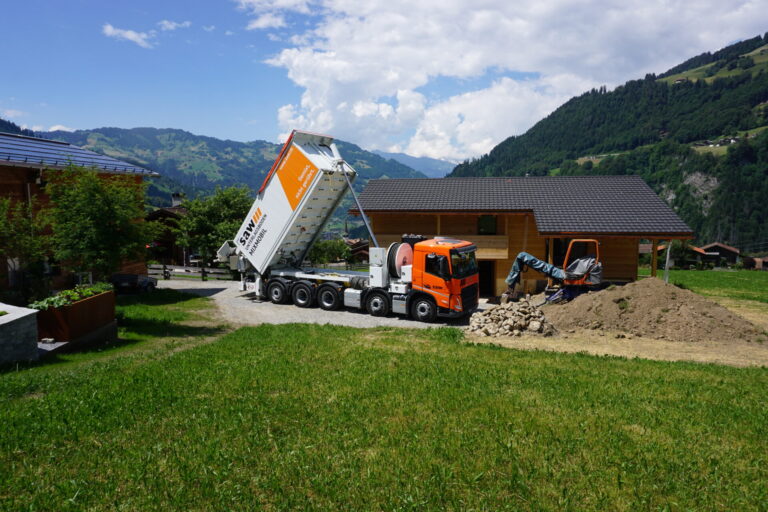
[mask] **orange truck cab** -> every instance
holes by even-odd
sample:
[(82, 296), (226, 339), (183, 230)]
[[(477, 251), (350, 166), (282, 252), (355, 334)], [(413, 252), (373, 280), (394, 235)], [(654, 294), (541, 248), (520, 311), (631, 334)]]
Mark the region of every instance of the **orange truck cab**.
[(414, 244), (411, 295), (410, 299), (412, 315), (418, 319), (428, 313), (425, 301), (432, 301), (437, 307), (436, 316), (454, 318), (463, 316), (471, 312), (477, 307), (479, 298), (479, 281), (476, 257), (476, 246), (467, 241), (439, 237), (422, 241)]

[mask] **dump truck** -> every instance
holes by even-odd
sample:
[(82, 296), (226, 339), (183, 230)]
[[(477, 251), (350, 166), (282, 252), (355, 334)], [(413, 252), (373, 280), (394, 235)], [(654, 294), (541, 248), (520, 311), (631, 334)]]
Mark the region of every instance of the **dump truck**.
[[(218, 252), (218, 260), (230, 262), (231, 268), (239, 270), (241, 277), (240, 289), (277, 304), (290, 302), (304, 308), (316, 306), (329, 311), (345, 307), (362, 309), (375, 316), (385, 316), (391, 313), (409, 316), (428, 323), (439, 317), (455, 318), (469, 314), (478, 306), (479, 292), (476, 246), (468, 241), (446, 238), (428, 238), (418, 235), (404, 235), (402, 241), (380, 248), (352, 187), (357, 173), (340, 155), (332, 137), (293, 130), (268, 173), (246, 218), (233, 240), (224, 243)], [(347, 191), (351, 193), (375, 246), (369, 250), (369, 271), (365, 272), (313, 268), (304, 264), (309, 251)]]

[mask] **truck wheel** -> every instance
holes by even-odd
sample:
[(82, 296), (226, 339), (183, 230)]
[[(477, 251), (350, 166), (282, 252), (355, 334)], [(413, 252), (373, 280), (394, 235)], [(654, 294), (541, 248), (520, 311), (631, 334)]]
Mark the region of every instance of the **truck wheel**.
[(388, 315), (390, 311), (390, 306), (388, 297), (383, 292), (372, 292), (366, 299), (366, 310), (370, 315), (383, 317)]
[(338, 309), (341, 304), (341, 298), (339, 292), (334, 287), (326, 285), (320, 288), (317, 296), (319, 305), (321, 309), (330, 311)]
[(302, 283), (298, 283), (293, 286), (291, 294), (292, 295), (293, 303), (297, 306), (303, 308), (308, 308), (312, 306), (313, 302), (313, 297), (312, 290), (309, 285)]
[(267, 295), (272, 303), (277, 304), (282, 304), (286, 302), (287, 295), (286, 290), (283, 284), (278, 281), (273, 281), (268, 284), (267, 291)]
[(426, 298), (419, 298), (412, 303), (411, 312), (413, 318), (419, 321), (429, 323), (435, 321), (437, 314), (437, 308), (433, 300)]

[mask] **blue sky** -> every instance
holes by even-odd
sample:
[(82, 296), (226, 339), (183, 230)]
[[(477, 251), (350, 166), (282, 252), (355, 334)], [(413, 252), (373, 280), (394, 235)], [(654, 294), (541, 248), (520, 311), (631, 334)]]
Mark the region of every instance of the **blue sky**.
[(275, 141), (294, 128), (324, 132), (368, 148), (455, 160), (481, 155), (510, 135), (520, 134), (572, 96), (601, 85), (612, 87), (650, 72), (661, 72), (689, 57), (768, 30), (768, 7), (765, 0), (700, 0), (694, 10), (683, 0), (649, 0), (634, 4), (619, 0), (539, 0), (533, 3), (510, 0), (298, 0), (133, 0), (129, 2), (86, 0), (55, 1), (27, 0), (6, 2), (2, 9), (3, 43), (0, 47), (4, 77), (0, 82), (0, 116), (34, 129), (150, 126), (180, 128), (199, 134), (244, 141), (258, 139)]
[[(10, 71), (0, 83), (0, 111), (16, 111), (13, 121), (30, 126), (49, 127), (57, 124), (75, 128), (149, 126), (183, 128), (197, 133), (238, 140), (275, 139), (279, 131), (276, 126), (276, 107), (294, 100), (302, 91), (287, 78), (283, 70), (264, 64), (264, 60), (280, 48), (263, 33), (243, 30), (249, 19), (231, 3), (222, 2), (220, 8), (210, 9), (214, 2), (203, 0), (165, 2), (138, 0), (115, 2), (83, 0), (61, 2), (26, 0), (8, 4), (4, 9), (4, 43), (0, 48), (3, 66)], [(106, 37), (103, 33), (104, 23), (141, 32), (158, 31), (149, 50), (129, 41)], [(161, 20), (191, 21), (190, 27), (163, 31), (157, 26)]]

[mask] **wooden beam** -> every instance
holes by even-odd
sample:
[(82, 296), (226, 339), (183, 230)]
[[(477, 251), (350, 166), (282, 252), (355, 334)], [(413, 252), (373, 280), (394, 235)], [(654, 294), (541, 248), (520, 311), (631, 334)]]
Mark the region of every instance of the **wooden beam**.
[[(554, 238), (550, 237), (547, 239), (548, 245), (548, 256), (547, 256), (549, 264), (553, 264), (554, 239)], [(547, 280), (548, 284), (547, 287), (551, 288), (553, 284), (553, 279), (549, 276)]]
[(441, 231), (441, 216), (442, 215), (438, 214), (436, 216), (436, 226), (437, 236), (439, 236), (442, 234)]
[(526, 216), (525, 219), (524, 225), (523, 240), (522, 249), (523, 251), (527, 251), (528, 231), (529, 220), (529, 216)]
[(651, 272), (651, 276), (655, 278), (657, 274), (658, 258), (658, 253), (657, 255), (658, 247), (658, 239), (652, 239), (652, 251)]

